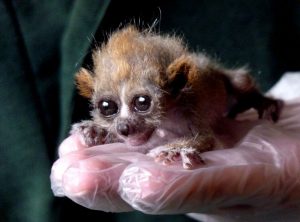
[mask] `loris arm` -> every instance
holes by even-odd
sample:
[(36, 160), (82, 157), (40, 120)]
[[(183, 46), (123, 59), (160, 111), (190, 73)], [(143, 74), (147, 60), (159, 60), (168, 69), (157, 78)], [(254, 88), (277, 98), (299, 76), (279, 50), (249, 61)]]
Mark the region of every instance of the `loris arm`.
[(257, 85), (247, 69), (242, 68), (235, 70), (228, 70), (224, 69), (223, 72), (221, 71), (225, 77), (225, 81), (230, 100), (227, 115), (230, 118), (234, 119), (238, 114), (243, 112), (253, 107), (257, 112), (260, 119), (267, 119), (277, 123), (283, 106), (283, 100), (274, 99), (264, 96), (260, 91), (257, 86)]
[[(95, 123), (93, 120), (87, 120), (77, 123), (73, 124), (71, 129), (70, 134), (77, 134), (81, 135), (86, 146), (90, 147), (92, 146), (111, 143), (116, 142), (120, 142), (120, 141), (114, 134), (110, 133), (104, 128)], [(94, 81), (91, 74), (87, 69), (81, 68), (76, 75), (75, 79), (79, 94), (87, 99), (91, 99), (94, 91), (93, 92), (93, 87)]]

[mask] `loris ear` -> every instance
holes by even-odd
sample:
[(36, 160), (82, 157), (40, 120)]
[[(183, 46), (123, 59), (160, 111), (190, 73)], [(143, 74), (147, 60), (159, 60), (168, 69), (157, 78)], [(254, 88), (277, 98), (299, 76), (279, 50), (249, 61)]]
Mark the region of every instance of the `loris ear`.
[(197, 68), (191, 57), (187, 56), (181, 56), (173, 61), (169, 66), (166, 73), (167, 74), (167, 78), (165, 87), (167, 91), (169, 91), (172, 95), (177, 96), (180, 92), (186, 88), (188, 88), (189, 84), (194, 77), (197, 73)]
[(78, 72), (75, 77), (76, 85), (80, 95), (87, 98), (91, 98), (93, 93), (94, 81), (92, 76), (89, 71), (83, 68), (81, 68)]

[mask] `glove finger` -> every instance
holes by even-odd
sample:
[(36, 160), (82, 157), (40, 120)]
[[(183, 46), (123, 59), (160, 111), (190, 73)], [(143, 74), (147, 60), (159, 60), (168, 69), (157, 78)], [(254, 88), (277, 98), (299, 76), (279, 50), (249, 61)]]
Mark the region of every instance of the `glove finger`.
[(117, 157), (114, 153), (105, 153), (101, 155), (96, 155), (89, 158), (78, 161), (70, 166), (65, 172), (62, 179), (62, 186), (64, 194), (75, 202), (90, 209), (99, 210), (109, 212), (123, 212), (132, 210), (133, 208), (122, 199), (119, 194), (119, 178), (123, 171), (130, 163), (142, 160), (146, 162), (152, 159), (142, 154), (126, 152), (127, 153), (119, 153)]
[(119, 180), (120, 175), (127, 166), (129, 162), (119, 159), (113, 159), (109, 156), (103, 155), (101, 156), (96, 156), (86, 159), (78, 161), (66, 170), (63, 176), (61, 186), (65, 195), (77, 203), (83, 206), (91, 209), (104, 211), (107, 212), (123, 212), (133, 210), (118, 194)]
[[(97, 152), (98, 149), (101, 152), (113, 153), (124, 152), (130, 152), (130, 149), (127, 148), (125, 144), (119, 143), (105, 144), (92, 147), (88, 147), (83, 143), (80, 135), (76, 134), (72, 134), (61, 143), (58, 149), (58, 153), (59, 157), (62, 157), (76, 151), (85, 150), (93, 150)], [(92, 149), (95, 148), (97, 149)], [(85, 155), (87, 154), (86, 152)]]
[(88, 159), (88, 158), (113, 152), (128, 152), (128, 151), (125, 145), (120, 143), (110, 144), (88, 148), (81, 145), (79, 138), (75, 135), (71, 135), (71, 136), (64, 140), (60, 146), (60, 150), (62, 151), (61, 156), (52, 166), (50, 178), (51, 182), (51, 187), (54, 195), (59, 196), (64, 196), (64, 192), (62, 188), (62, 179), (65, 172), (71, 166), (81, 160)]
[[(129, 164), (136, 161), (150, 159), (143, 154), (130, 152), (129, 151), (124, 144), (116, 143), (92, 147), (85, 149), (79, 149), (64, 155), (53, 164), (51, 175), (51, 186), (53, 191), (56, 196), (67, 196), (75, 202), (90, 209), (100, 210), (110, 212), (122, 212), (132, 210), (132, 208), (124, 201), (120, 197), (118, 193), (119, 177), (122, 172), (127, 166)], [(75, 144), (71, 142), (66, 144)]]
[(61, 143), (58, 149), (58, 156), (61, 157), (62, 157), (68, 154), (69, 153), (79, 150), (86, 149), (87, 147), (82, 143), (79, 135), (73, 134), (72, 134)]

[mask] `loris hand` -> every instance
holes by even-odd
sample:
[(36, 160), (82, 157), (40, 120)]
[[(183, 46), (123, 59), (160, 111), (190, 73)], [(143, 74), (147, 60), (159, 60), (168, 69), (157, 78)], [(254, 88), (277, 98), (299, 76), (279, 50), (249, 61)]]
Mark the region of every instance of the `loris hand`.
[[(117, 212), (128, 211), (135, 209), (152, 214), (164, 214), (196, 212), (210, 214), (211, 217), (204, 216), (206, 221), (222, 220), (235, 221), (275, 221), (280, 218), (284, 221), (291, 221), (291, 217), (298, 221), (300, 217), (300, 160), (300, 100), (286, 105), (281, 120), (275, 125), (264, 122), (258, 122), (234, 148), (203, 153), (206, 165), (194, 170), (183, 170), (180, 164), (176, 166), (163, 166), (154, 162), (150, 157), (142, 154), (129, 152), (123, 144), (115, 144), (85, 148), (76, 135), (67, 138), (60, 147), (60, 159), (54, 164), (51, 175), (52, 189), (57, 196), (65, 195), (81, 205), (92, 209)], [(236, 129), (235, 132), (240, 132), (241, 124), (233, 124), (230, 129)], [(241, 122), (243, 129), (246, 122)]]

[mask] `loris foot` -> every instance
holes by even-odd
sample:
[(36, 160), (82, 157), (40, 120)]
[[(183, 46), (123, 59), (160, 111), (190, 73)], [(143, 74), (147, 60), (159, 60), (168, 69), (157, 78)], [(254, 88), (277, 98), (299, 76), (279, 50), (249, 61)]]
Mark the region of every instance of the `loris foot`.
[(263, 96), (260, 92), (254, 91), (241, 96), (238, 98), (236, 103), (231, 107), (230, 108), (228, 114), (227, 114), (229, 118), (235, 118), (238, 114), (243, 112), (251, 108), (254, 108), (257, 112), (260, 119), (265, 119), (270, 120), (274, 122), (277, 122), (280, 116), (281, 112), (282, 109), (284, 105), (283, 101), (270, 98)]
[(86, 146), (90, 147), (92, 146), (104, 144), (106, 140), (107, 135), (107, 131), (101, 128), (100, 128), (92, 121), (86, 120), (88, 121), (83, 121), (79, 123), (73, 124), (70, 133), (73, 134), (79, 134), (82, 136), (83, 142), (84, 142)]
[(202, 158), (201, 159), (201, 154), (196, 148), (190, 147), (171, 147), (167, 145), (168, 146), (162, 146), (152, 149), (147, 155), (153, 157), (156, 161), (161, 163), (165, 165), (170, 165), (180, 160), (181, 158), (182, 164), (184, 169), (191, 169), (195, 167), (200, 164), (204, 164), (204, 162)]
[(259, 113), (259, 118), (263, 119), (272, 120), (273, 122), (277, 122), (280, 116), (282, 108), (283, 108), (284, 104), (285, 103), (281, 100), (277, 100), (268, 98), (265, 98), (261, 104), (261, 105), (257, 107), (258, 115)]

